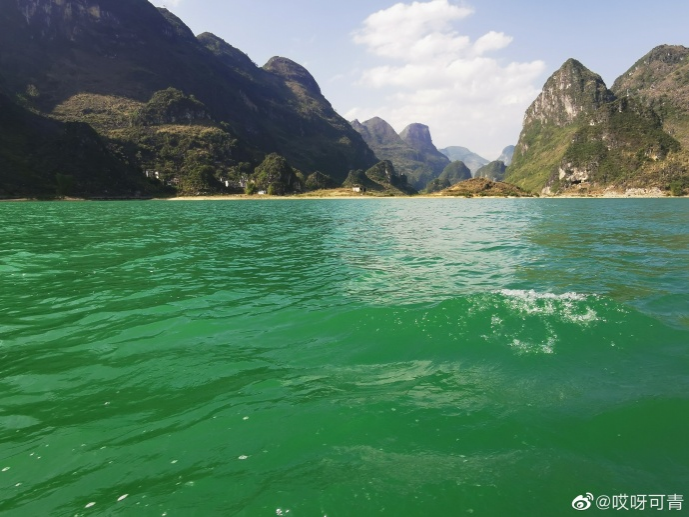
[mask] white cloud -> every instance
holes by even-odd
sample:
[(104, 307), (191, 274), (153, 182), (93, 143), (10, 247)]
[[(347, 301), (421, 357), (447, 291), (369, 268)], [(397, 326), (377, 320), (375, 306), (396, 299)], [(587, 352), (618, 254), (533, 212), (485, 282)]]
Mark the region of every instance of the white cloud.
[(474, 13), (472, 8), (452, 4), (449, 0), (431, 0), (423, 2), (400, 3), (370, 15), (353, 35), (354, 42), (366, 46), (368, 52), (385, 60), (385, 64), (364, 70), (359, 77), (359, 86), (386, 91), (386, 100), (383, 106), (355, 107), (347, 113), (346, 117), (365, 119), (378, 115), (391, 123), (398, 131), (410, 123), (419, 122), (429, 125), (437, 146), (462, 145), (480, 153), (486, 153), (488, 158), (495, 158), (505, 145), (516, 143), (524, 112), (540, 90), (533, 85), (546, 67), (542, 61), (523, 63), (505, 63), (494, 54), (511, 44), (513, 38), (501, 32), (491, 31), (473, 41), (456, 30), (455, 25)]

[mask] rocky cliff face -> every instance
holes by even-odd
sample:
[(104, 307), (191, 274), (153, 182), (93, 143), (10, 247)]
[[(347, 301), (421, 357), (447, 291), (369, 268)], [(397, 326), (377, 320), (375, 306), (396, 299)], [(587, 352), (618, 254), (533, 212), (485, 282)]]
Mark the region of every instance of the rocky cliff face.
[(411, 186), (418, 190), (425, 189), (429, 182), (437, 178), (450, 162), (448, 158), (440, 153), (433, 144), (428, 126), (421, 124), (410, 124), (399, 136), (388, 123), (379, 117), (375, 117), (362, 123), (358, 121), (351, 122), (353, 128), (359, 132), (369, 146), (380, 159), (391, 161), (398, 172), (406, 176)]
[(634, 99), (654, 110), (660, 117), (665, 129), (679, 140), (685, 148), (689, 148), (689, 48), (681, 46), (662, 45), (655, 48), (636, 63), (614, 82), (612, 89), (618, 97), (622, 97)]
[(366, 121), (362, 124), (357, 120), (351, 122), (353, 128), (359, 132), (372, 149), (376, 150), (385, 147), (405, 147), (404, 142), (391, 126), (384, 120), (378, 117), (375, 117)]
[(439, 153), (432, 141), (429, 127), (423, 124), (414, 123), (407, 126), (400, 134), (400, 138), (412, 148), (422, 153), (429, 153), (427, 154)]
[(572, 141), (561, 161), (556, 174), (552, 175), (546, 187), (546, 193), (561, 190), (588, 188), (597, 186), (620, 185), (634, 181), (635, 177), (647, 170), (649, 165), (664, 161), (670, 152), (680, 151), (681, 145), (663, 130), (659, 117), (649, 108), (632, 99), (623, 98), (603, 106), (589, 116), (573, 136)]
[(568, 59), (546, 82), (541, 93), (527, 110), (525, 115), (524, 122), (525, 127), (536, 122), (562, 127), (573, 123), (580, 115), (591, 113), (607, 102), (614, 100), (614, 94), (608, 89), (600, 76), (590, 71), (579, 62), (573, 59)]
[[(542, 189), (544, 193), (573, 192), (587, 193), (608, 188), (669, 188), (670, 182), (685, 175), (686, 171), (680, 143), (666, 131), (669, 100), (663, 96), (643, 95), (647, 88), (653, 90), (676, 71), (673, 67), (682, 66), (684, 54), (680, 49), (665, 49), (651, 53), (615, 84), (620, 99), (607, 89), (599, 76), (589, 71), (576, 61), (570, 60), (547, 81), (543, 91), (526, 113), (524, 125), (511, 165), (506, 172), (506, 180), (535, 191)], [(683, 126), (681, 117), (675, 116), (676, 128), (685, 127), (689, 133), (689, 118)]]
[(638, 61), (614, 82), (612, 89), (617, 96), (629, 96), (649, 100), (670, 94), (673, 88), (686, 85), (689, 81), (685, 73), (689, 68), (689, 48), (675, 45), (661, 45), (652, 50)]
[(541, 93), (527, 110), (524, 119), (523, 128), (514, 152), (512, 164), (506, 175), (506, 180), (529, 190), (539, 191), (543, 187), (559, 164), (572, 136), (583, 117), (594, 112), (601, 106), (614, 100), (614, 95), (607, 88), (600, 76), (590, 71), (579, 62), (570, 58), (546, 82)]
[(122, 24), (120, 19), (108, 3), (97, 0), (16, 0), (16, 4), (30, 32), (34, 35), (43, 39), (52, 40), (61, 36), (75, 42), (88, 34), (83, 28), (87, 26), (97, 24), (103, 29), (122, 29)]

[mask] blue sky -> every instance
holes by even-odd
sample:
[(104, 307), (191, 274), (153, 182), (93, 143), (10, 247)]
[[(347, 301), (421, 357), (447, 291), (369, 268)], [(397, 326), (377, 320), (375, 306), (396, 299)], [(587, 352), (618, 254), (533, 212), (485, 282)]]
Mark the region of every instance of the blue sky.
[(196, 33), (212, 32), (249, 55), (260, 66), (276, 54), (301, 63), (312, 73), (337, 111), (348, 119), (381, 116), (400, 132), (408, 123), (419, 122), (428, 124), (437, 146), (463, 145), (487, 158), (495, 160), (504, 146), (516, 143), (524, 113), (548, 77), (571, 56), (602, 76), (608, 85), (655, 46), (665, 43), (689, 46), (689, 2), (682, 0), (657, 0), (651, 3), (634, 0), (586, 0), (545, 2), (532, 0), (420, 0), (416, 1), (354, 0), (345, 3), (316, 0), (172, 0), (153, 2), (168, 7)]

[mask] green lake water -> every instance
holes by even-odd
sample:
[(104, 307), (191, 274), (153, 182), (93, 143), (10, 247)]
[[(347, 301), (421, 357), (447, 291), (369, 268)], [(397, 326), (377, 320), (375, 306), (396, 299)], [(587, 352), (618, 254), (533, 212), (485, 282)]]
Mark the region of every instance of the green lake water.
[(551, 516), (607, 512), (576, 512), (571, 505), (577, 495), (689, 494), (689, 201), (685, 200), (562, 200), (371, 199), (222, 202), (3, 203), (0, 214), (0, 516), (376, 516)]

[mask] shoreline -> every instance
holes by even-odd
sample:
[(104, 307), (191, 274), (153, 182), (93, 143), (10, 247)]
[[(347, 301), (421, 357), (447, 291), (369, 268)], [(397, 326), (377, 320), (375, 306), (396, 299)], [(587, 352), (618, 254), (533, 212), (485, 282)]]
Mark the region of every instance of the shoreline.
[(342, 195), (337, 194), (272, 196), (266, 195), (254, 195), (250, 196), (243, 194), (187, 196), (152, 198), (133, 197), (129, 198), (77, 198), (73, 197), (58, 199), (20, 198), (0, 198), (0, 203), (43, 202), (90, 202), (147, 201), (248, 201), (301, 200), (359, 200), (404, 199), (542, 199), (681, 199), (689, 197), (689, 196), (674, 196), (657, 191), (623, 193), (610, 191), (598, 194), (576, 195), (572, 194), (554, 195), (528, 196), (448, 196), (428, 194), (423, 194), (408, 196)]
[(668, 199), (672, 198), (679, 199), (685, 198), (689, 196), (678, 196), (651, 194), (638, 194), (632, 195), (607, 193), (609, 194), (580, 196), (574, 195), (546, 196), (449, 196), (427, 195), (403, 196), (303, 196), (253, 196), (231, 195), (205, 196), (182, 196), (170, 198), (158, 198), (153, 201), (241, 201), (296, 200), (357, 200), (368, 199), (372, 200), (393, 199), (464, 199), (468, 200), (477, 199)]

